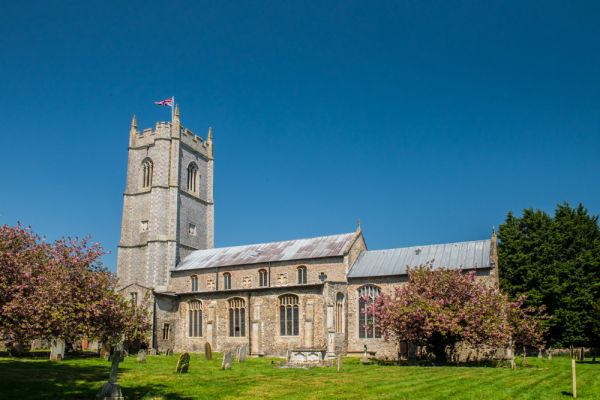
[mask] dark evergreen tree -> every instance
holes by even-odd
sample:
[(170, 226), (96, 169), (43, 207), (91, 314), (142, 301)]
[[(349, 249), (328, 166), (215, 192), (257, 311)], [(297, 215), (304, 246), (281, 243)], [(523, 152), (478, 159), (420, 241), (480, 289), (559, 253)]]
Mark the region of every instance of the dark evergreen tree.
[(559, 347), (591, 345), (596, 341), (594, 332), (599, 329), (594, 310), (600, 298), (600, 230), (597, 216), (590, 216), (582, 204), (574, 209), (565, 203), (557, 206), (553, 218), (541, 210), (525, 209), (521, 218), (515, 217), (510, 211), (499, 231), (499, 249), (500, 279), (502, 287), (514, 298), (524, 293), (527, 297), (527, 305), (539, 306), (543, 304), (550, 315), (548, 335), (547, 339), (550, 346)]

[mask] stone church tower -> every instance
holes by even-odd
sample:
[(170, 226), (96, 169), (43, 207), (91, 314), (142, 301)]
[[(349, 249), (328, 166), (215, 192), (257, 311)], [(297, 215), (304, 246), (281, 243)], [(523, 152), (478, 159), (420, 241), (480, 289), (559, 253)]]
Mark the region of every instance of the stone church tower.
[(135, 284), (150, 289), (165, 290), (169, 280), (169, 271), (182, 259), (194, 250), (212, 248), (214, 243), (213, 162), (212, 133), (210, 127), (205, 141), (181, 125), (179, 109), (176, 105), (171, 123), (159, 122), (154, 129), (138, 131), (135, 116), (132, 121), (129, 140), (127, 175), (122, 218), (121, 238), (118, 246), (117, 271), (120, 288)]

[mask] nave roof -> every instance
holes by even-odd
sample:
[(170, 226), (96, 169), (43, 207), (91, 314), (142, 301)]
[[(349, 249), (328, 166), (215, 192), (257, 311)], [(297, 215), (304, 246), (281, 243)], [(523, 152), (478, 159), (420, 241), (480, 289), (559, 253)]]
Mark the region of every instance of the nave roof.
[(470, 270), (491, 268), (490, 255), (491, 239), (483, 240), (409, 247), (366, 251), (362, 252), (348, 273), (348, 278), (403, 275), (407, 275), (407, 269), (429, 264), (434, 268), (463, 269)]
[(171, 271), (177, 271), (190, 270), (271, 262), (311, 259), (341, 256), (346, 254), (359, 232), (354, 232), (335, 235), (267, 243), (263, 243), (239, 246), (217, 248), (194, 251)]

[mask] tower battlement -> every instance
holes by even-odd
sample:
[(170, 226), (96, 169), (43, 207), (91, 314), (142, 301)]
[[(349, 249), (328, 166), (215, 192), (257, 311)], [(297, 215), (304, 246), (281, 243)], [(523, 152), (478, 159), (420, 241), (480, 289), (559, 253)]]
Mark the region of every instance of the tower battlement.
[(130, 148), (136, 149), (153, 145), (156, 140), (167, 140), (178, 139), (186, 146), (210, 159), (213, 159), (212, 138), (212, 129), (208, 128), (207, 138), (205, 139), (195, 134), (189, 129), (182, 126), (176, 121), (172, 122), (157, 122), (154, 129), (148, 128), (139, 131), (136, 126), (134, 117), (131, 128)]

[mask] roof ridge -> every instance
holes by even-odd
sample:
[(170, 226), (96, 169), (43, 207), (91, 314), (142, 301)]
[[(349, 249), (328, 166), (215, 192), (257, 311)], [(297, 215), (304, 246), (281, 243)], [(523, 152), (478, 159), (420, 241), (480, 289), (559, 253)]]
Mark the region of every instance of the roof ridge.
[(199, 251), (216, 250), (220, 250), (236, 248), (247, 247), (259, 245), (263, 245), (279, 243), (283, 243), (304, 240), (310, 240), (327, 238), (339, 236), (350, 235), (354, 234), (356, 232), (347, 232), (349, 233), (344, 233), (329, 235), (325, 235), (313, 237), (294, 239), (283, 240), (279, 241), (265, 242), (254, 243), (241, 245), (228, 246), (220, 247), (215, 247), (207, 249), (198, 249), (193, 251), (192, 253)]
[(364, 251), (367, 252), (380, 252), (394, 250), (404, 249), (419, 248), (437, 246), (446, 245), (461, 244), (481, 242), (491, 241), (491, 239), (481, 239), (477, 240), (473, 240), (454, 242), (439, 243), (435, 243), (424, 245), (418, 245), (399, 247), (382, 249), (366, 250)]

